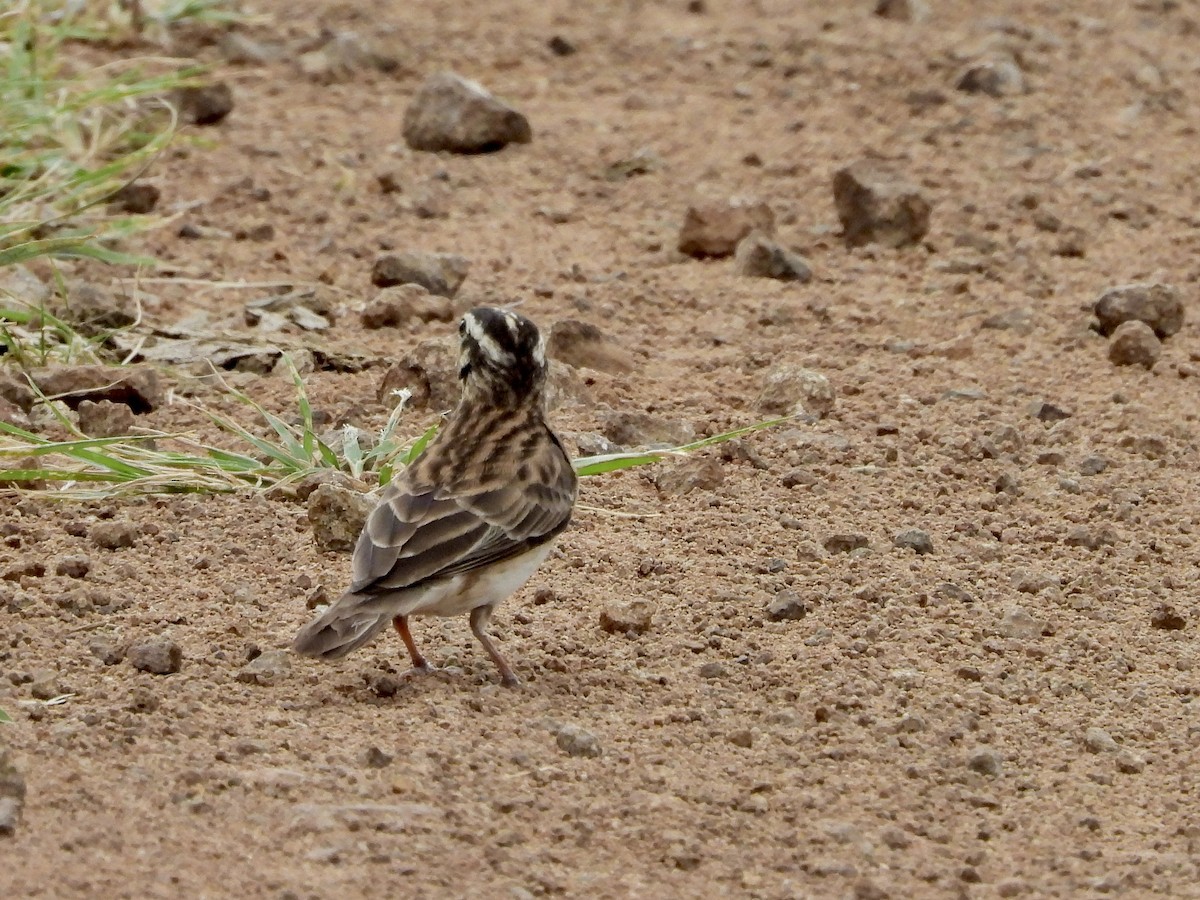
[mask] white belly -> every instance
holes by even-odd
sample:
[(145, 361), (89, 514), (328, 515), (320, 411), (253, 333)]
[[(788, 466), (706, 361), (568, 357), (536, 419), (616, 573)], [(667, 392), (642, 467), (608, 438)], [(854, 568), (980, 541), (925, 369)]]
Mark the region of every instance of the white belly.
[(551, 552), (552, 544), (548, 542), (522, 555), (488, 567), (461, 575), (423, 591), (420, 596), (411, 599), (406, 612), (397, 614), (416, 615), (453, 616), (465, 615), (478, 606), (497, 605), (524, 585)]

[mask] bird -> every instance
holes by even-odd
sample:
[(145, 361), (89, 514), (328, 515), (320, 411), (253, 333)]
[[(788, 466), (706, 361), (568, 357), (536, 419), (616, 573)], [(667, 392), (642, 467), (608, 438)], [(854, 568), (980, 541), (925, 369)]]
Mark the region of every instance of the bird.
[(416, 674), (435, 670), (418, 649), (409, 627), (410, 616), (469, 616), (471, 630), (494, 663), (504, 686), (518, 686), (519, 680), (486, 629), (497, 605), (519, 589), (550, 554), (555, 540), (569, 526), (578, 490), (577, 476), (561, 441), (547, 423), (545, 413), (547, 366), (545, 341), (532, 320), (507, 309), (479, 307), (465, 313), (458, 324), (460, 400), (428, 445), (384, 490), (355, 544), (350, 588), (299, 632), (291, 647), (300, 655), (336, 661), (368, 643), (390, 622), (404, 643)]

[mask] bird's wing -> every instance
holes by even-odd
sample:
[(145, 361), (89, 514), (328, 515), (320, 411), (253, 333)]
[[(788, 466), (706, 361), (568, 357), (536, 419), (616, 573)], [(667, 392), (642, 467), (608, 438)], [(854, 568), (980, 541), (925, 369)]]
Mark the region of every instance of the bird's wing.
[[(576, 491), (576, 479), (569, 460), (555, 444), (541, 469), (550, 471), (550, 479), (517, 478), (498, 486), (482, 486), (476, 490), (455, 490), (399, 483), (385, 490), (379, 506), (371, 513), (355, 548), (352, 593), (378, 593), (414, 587), (425, 581), (450, 577), (520, 554), (554, 537), (569, 524)], [(536, 473), (540, 466), (529, 466)]]

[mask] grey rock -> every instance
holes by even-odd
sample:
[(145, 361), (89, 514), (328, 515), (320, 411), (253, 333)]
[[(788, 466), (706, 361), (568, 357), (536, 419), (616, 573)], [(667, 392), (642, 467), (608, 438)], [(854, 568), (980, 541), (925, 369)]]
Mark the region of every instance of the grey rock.
[(452, 299), (469, 273), (469, 261), (463, 257), (456, 254), (408, 252), (380, 257), (372, 266), (371, 281), (375, 286), (383, 288), (404, 284), (418, 284), (430, 293)]
[(977, 60), (970, 63), (961, 71), (956, 80), (955, 86), (958, 90), (968, 93), (980, 93), (997, 98), (1019, 95), (1025, 92), (1025, 83), (1022, 71), (1013, 59), (1003, 56), (993, 58)]
[(170, 638), (160, 637), (150, 637), (134, 641), (127, 650), (126, 657), (136, 669), (156, 675), (168, 675), (180, 672), (183, 656), (181, 648)]
[(107, 366), (69, 366), (55, 367), (31, 373), (38, 387), (44, 394), (56, 396), (74, 409), (85, 399), (95, 401), (106, 400), (127, 405), (137, 414), (153, 411), (163, 405), (166, 396), (157, 371), (149, 366), (136, 366), (117, 369)]
[(1145, 769), (1146, 763), (1144, 758), (1130, 750), (1127, 749), (1119, 751), (1115, 760), (1118, 771), (1124, 774), (1139, 774)]
[(718, 679), (724, 677), (727, 672), (725, 665), (717, 660), (700, 665), (699, 674), (701, 678), (712, 680)]
[(174, 93), (174, 100), (179, 110), (182, 121), (201, 126), (215, 125), (224, 120), (234, 109), (233, 91), (225, 81), (212, 84), (181, 88)]
[(238, 671), (235, 677), (238, 682), (263, 686), (270, 686), (284, 679), (291, 669), (291, 661), (289, 653), (283, 650), (270, 650), (262, 653), (250, 661)]
[(370, 514), (377, 505), (376, 500), (364, 494), (331, 484), (322, 484), (309, 496), (307, 510), (308, 519), (313, 529), (314, 540), (321, 549), (329, 551), (348, 551), (353, 548)]
[(129, 435), (134, 427), (135, 421), (133, 411), (127, 405), (106, 400), (92, 401), (83, 399), (78, 405), (79, 427), (86, 435), (93, 437), (112, 437)]
[(605, 605), (600, 614), (599, 625), (607, 633), (640, 634), (650, 630), (657, 607), (651, 602), (644, 599), (634, 599), (626, 601), (613, 601)]
[(1150, 326), (1140, 321), (1126, 321), (1117, 327), (1112, 334), (1108, 353), (1110, 361), (1117, 366), (1140, 365), (1147, 369), (1152, 368), (1162, 354), (1162, 344)]
[(1106, 730), (1098, 727), (1090, 727), (1085, 733), (1083, 741), (1087, 750), (1092, 753), (1115, 752), (1120, 749), (1118, 744)]
[(972, 771), (992, 777), (997, 777), (1002, 773), (1003, 765), (1003, 756), (996, 750), (986, 747), (976, 749), (969, 754), (967, 761), (967, 767)]
[(1137, 283), (1107, 289), (1095, 302), (1094, 311), (1099, 323), (1099, 331), (1109, 337), (1125, 322), (1138, 321), (1152, 328), (1158, 338), (1163, 339), (1175, 334), (1182, 328), (1185, 316), (1183, 301), (1179, 290), (1170, 284), (1160, 283)]
[(832, 553), (849, 553), (869, 546), (869, 540), (866, 535), (858, 533), (840, 533), (829, 536), (824, 540), (823, 545), (826, 551)]
[(800, 255), (781, 246), (774, 241), (758, 233), (752, 233), (738, 243), (735, 253), (735, 265), (737, 273), (742, 276), (769, 278), (782, 281), (805, 283), (811, 280), (812, 272), (807, 260)]
[(9, 837), (14, 834), (20, 822), (27, 792), (25, 778), (10, 760), (7, 751), (0, 751), (0, 837)]
[(834, 199), (847, 243), (853, 246), (875, 243), (895, 248), (917, 243), (928, 233), (931, 207), (917, 187), (881, 161), (864, 159), (839, 170), (833, 180)]
[(925, 0), (876, 0), (874, 14), (879, 17), (895, 21), (908, 22), (922, 22), (929, 16), (929, 7)]
[(137, 534), (136, 526), (131, 522), (123, 520), (111, 520), (94, 523), (88, 531), (89, 539), (99, 548), (113, 550), (127, 548), (134, 546)]
[(591, 758), (600, 757), (602, 750), (599, 741), (592, 733), (574, 724), (566, 724), (559, 728), (556, 735), (556, 741), (558, 748), (570, 756)]
[(725, 475), (721, 462), (716, 457), (690, 457), (663, 471), (655, 478), (655, 483), (660, 492), (666, 495), (684, 495), (696, 490), (711, 491), (723, 483)]
[(551, 328), (546, 348), (548, 356), (575, 367), (582, 367), (615, 374), (627, 373), (633, 369), (633, 359), (629, 353), (594, 324), (572, 319), (563, 319), (554, 323)]
[(56, 672), (48, 669), (43, 669), (33, 673), (33, 680), (29, 683), (30, 695), (37, 700), (45, 701), (69, 692), (63, 689), (60, 683)]
[(368, 329), (374, 329), (435, 321), (450, 322), (454, 317), (454, 308), (448, 296), (431, 294), (423, 285), (415, 283), (406, 283), (383, 288), (362, 312), (361, 319), (363, 326)]
[(998, 632), (1005, 637), (1015, 639), (1031, 639), (1041, 636), (1043, 629), (1043, 625), (1035, 619), (1024, 609), (1020, 607), (1012, 607), (1006, 610), (998, 625)]
[(1094, 454), (1088, 456), (1081, 460), (1078, 466), (1078, 470), (1082, 476), (1094, 476), (1103, 473), (1108, 467), (1109, 463), (1104, 457)]
[(910, 549), (919, 555), (930, 554), (934, 552), (934, 546), (930, 535), (925, 531), (918, 529), (908, 529), (897, 533), (893, 538), (894, 546), (904, 549)]
[(1045, 401), (1035, 401), (1028, 407), (1030, 415), (1044, 422), (1055, 422), (1067, 419), (1071, 417), (1072, 413), (1053, 404)]
[(687, 209), (679, 234), (678, 247), (680, 252), (693, 257), (724, 257), (733, 254), (741, 241), (753, 232), (769, 235), (774, 234), (774, 215), (769, 205), (755, 198), (738, 197), (720, 201), (707, 201), (695, 203)]
[(473, 153), (495, 151), (511, 143), (531, 143), (532, 129), (526, 117), (516, 110), (500, 101), (477, 83), (451, 72), (443, 72), (432, 76), (421, 85), (406, 110), (403, 123), (403, 137), (410, 147), (419, 151)]
[(426, 408), (437, 411), (449, 409), (457, 403), (460, 391), (458, 382), (456, 361), (446, 341), (423, 341), (401, 356), (397, 362), (386, 370), (377, 390), (378, 401), (392, 407), (397, 401), (396, 392), (405, 389), (411, 392), (410, 404), (417, 409)]
[(1174, 606), (1166, 603), (1159, 605), (1152, 613), (1150, 619), (1151, 627), (1161, 630), (1173, 631), (1185, 629), (1187, 622), (1187, 617)]
[(783, 590), (776, 594), (766, 606), (767, 617), (772, 621), (792, 621), (804, 618), (809, 613), (809, 606), (795, 591)]
[(55, 563), (55, 574), (78, 579), (86, 577), (90, 570), (92, 563), (90, 557), (85, 554), (63, 556)]
[(818, 372), (788, 363), (778, 365), (767, 373), (762, 390), (755, 402), (758, 409), (769, 415), (793, 415), (806, 413), (822, 418), (830, 414), (836, 406), (836, 392), (827, 377)]
[(695, 439), (695, 430), (691, 423), (684, 420), (667, 419), (650, 414), (627, 409), (602, 411), (598, 416), (600, 428), (604, 437), (622, 447), (661, 447), (685, 444)]
[(750, 749), (753, 745), (753, 733), (751, 729), (746, 728), (736, 730), (726, 735), (729, 742), (735, 746), (745, 749)]

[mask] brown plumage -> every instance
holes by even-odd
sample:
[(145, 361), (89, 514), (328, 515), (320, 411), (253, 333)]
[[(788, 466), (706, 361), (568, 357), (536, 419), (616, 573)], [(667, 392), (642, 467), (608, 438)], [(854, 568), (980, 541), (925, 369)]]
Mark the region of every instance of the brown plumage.
[(569, 523), (577, 489), (576, 477), (566, 453), (544, 419), (545, 354), (542, 339), (533, 323), (516, 313), (481, 307), (466, 314), (459, 326), (461, 401), (426, 449), (383, 493), (358, 540), (354, 554), (351, 588), (336, 602), (301, 630), (292, 646), (296, 653), (335, 660), (366, 644), (391, 621), (402, 638), (417, 670), (429, 670), (408, 629), (409, 615), (470, 615), (471, 628), (495, 663), (505, 684), (516, 684), (516, 677), (485, 630), (494, 607), (520, 587), (548, 554), (553, 540)]

